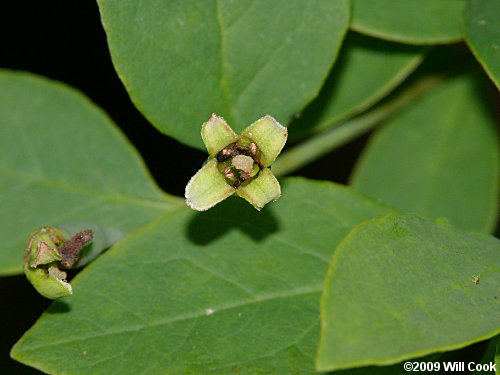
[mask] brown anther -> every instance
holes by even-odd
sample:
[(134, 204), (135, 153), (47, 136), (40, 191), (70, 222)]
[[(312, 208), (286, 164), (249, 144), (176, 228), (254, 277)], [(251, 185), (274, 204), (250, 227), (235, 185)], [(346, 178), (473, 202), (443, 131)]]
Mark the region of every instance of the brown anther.
[(234, 151), (230, 148), (226, 148), (221, 151), (222, 153), (222, 155), (227, 156), (231, 155), (233, 152)]
[(225, 174), (225, 177), (228, 179), (232, 179), (234, 178), (234, 174), (230, 172), (230, 173)]

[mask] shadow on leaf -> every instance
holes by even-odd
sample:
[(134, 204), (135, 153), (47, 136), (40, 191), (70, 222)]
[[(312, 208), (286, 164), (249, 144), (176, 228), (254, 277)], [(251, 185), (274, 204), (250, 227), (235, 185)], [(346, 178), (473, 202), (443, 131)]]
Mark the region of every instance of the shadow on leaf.
[(277, 232), (279, 228), (279, 222), (268, 207), (265, 207), (259, 212), (244, 200), (238, 197), (231, 197), (208, 211), (196, 213), (188, 225), (187, 232), (189, 239), (198, 245), (206, 245), (217, 239), (232, 230), (237, 229), (256, 242), (260, 242), (271, 234)]
[(46, 313), (51, 314), (55, 314), (68, 313), (71, 309), (69, 304), (63, 300), (55, 300), (49, 307), (46, 311)]

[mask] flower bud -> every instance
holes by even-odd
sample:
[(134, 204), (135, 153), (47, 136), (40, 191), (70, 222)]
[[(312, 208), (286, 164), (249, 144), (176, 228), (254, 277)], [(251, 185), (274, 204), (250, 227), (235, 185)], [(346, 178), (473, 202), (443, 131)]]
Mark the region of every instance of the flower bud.
[(55, 299), (67, 296), (72, 294), (72, 287), (66, 280), (67, 274), (59, 269), (60, 265), (66, 268), (71, 268), (77, 261), (80, 250), (90, 242), (92, 241), (92, 231), (85, 231), (78, 233), (69, 240), (65, 239), (69, 236), (62, 231), (54, 227), (46, 226), (32, 232), (28, 239), (24, 259), (24, 270), (27, 278), (39, 293), (43, 296), (50, 299)]

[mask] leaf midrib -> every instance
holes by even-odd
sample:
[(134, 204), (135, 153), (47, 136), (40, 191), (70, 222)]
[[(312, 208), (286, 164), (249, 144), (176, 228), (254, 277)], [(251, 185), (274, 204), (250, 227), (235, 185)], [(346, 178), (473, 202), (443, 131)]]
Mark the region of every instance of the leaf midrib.
[(221, 57), (220, 58), (220, 83), (225, 104), (226, 110), (224, 115), (229, 123), (233, 123), (233, 114), (230, 106), (227, 105), (231, 103), (231, 97), (227, 74), (227, 52), (225, 32), (221, 9), (220, 0), (216, 0), (216, 17), (220, 32)]
[[(220, 33), (220, 44), (221, 48), (220, 67), (221, 72), (220, 83), (226, 111), (227, 112), (223, 115), (230, 124), (234, 123), (237, 110), (241, 101), (245, 96), (246, 92), (254, 85), (257, 79), (267, 66), (274, 60), (277, 53), (288, 43), (288, 39), (304, 26), (304, 18), (302, 18), (300, 23), (292, 30), (289, 31), (286, 37), (285, 36), (278, 46), (274, 48), (270, 56), (265, 61), (254, 73), (243, 88), (233, 96), (230, 88), (228, 75), (228, 55), (226, 39), (226, 34), (230, 27), (234, 25), (237, 21), (235, 21), (229, 27), (225, 27), (222, 15), (220, 0), (216, 0), (216, 16)], [(244, 14), (251, 8), (255, 2), (252, 2)], [(310, 4), (306, 3), (306, 7)]]
[[(42, 345), (38, 345), (21, 349), (24, 352), (28, 352), (43, 348), (83, 341), (90, 339), (123, 333), (132, 332), (164, 325), (166, 325), (185, 320), (202, 318), (207, 316), (205, 309), (188, 314), (184, 314), (161, 320), (151, 323), (134, 326), (101, 333), (89, 336), (82, 337), (78, 337)], [(272, 293), (260, 296), (255, 296), (254, 300), (247, 300), (230, 303), (222, 305), (219, 307), (213, 305), (214, 315), (222, 311), (233, 309), (249, 305), (261, 303), (274, 300), (290, 298), (312, 294), (319, 294), (322, 289), (321, 283), (313, 287), (298, 288), (288, 293)]]

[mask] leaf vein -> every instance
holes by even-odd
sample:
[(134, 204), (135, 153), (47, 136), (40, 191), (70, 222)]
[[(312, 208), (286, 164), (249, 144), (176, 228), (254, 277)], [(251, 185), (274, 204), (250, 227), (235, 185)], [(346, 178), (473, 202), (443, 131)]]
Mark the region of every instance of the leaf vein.
[[(66, 344), (73, 343), (106, 336), (136, 331), (171, 324), (180, 321), (199, 318), (206, 317), (206, 312), (203, 310), (192, 313), (180, 315), (150, 323), (143, 325), (129, 327), (87, 336), (81, 336), (41, 345), (36, 345), (24, 348), (25, 353), (37, 350), (41, 348), (51, 347)], [(279, 293), (263, 295), (254, 300), (246, 300), (224, 305), (219, 307), (214, 306), (214, 309), (218, 312), (237, 308), (239, 307), (261, 303), (276, 299), (280, 299), (293, 298), (305, 295), (316, 294), (321, 292), (322, 287), (320, 284), (313, 287), (305, 287), (294, 290), (287, 293)]]

